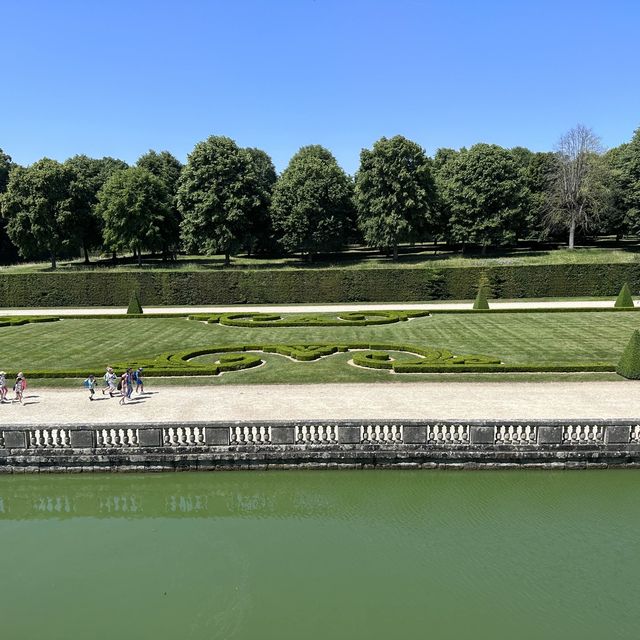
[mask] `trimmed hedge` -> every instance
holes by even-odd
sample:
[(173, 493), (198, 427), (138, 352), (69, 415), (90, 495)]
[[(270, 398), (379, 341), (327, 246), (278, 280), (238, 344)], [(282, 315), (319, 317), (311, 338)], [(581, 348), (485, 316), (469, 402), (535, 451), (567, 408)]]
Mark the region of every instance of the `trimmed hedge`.
[(634, 308), (634, 304), (631, 292), (628, 283), (625, 282), (619, 293), (613, 307), (619, 308), (628, 309)]
[[(471, 372), (481, 373), (532, 372), (588, 372), (615, 371), (615, 366), (609, 363), (595, 362), (552, 364), (522, 364), (512, 365), (501, 363), (499, 359), (481, 355), (456, 355), (445, 349), (424, 348), (405, 344), (382, 344), (351, 343), (339, 344), (288, 345), (284, 344), (248, 345), (218, 345), (197, 349), (165, 353), (153, 358), (114, 364), (115, 370), (123, 370), (129, 367), (143, 367), (148, 376), (190, 376), (217, 375), (224, 372), (241, 370), (261, 365), (264, 361), (257, 352), (279, 354), (299, 361), (308, 362), (339, 352), (354, 351), (352, 361), (357, 365), (367, 368), (392, 370), (395, 374)], [(26, 370), (27, 377), (48, 378), (86, 377), (87, 370), (70, 369), (66, 370)], [(193, 359), (203, 355), (217, 355), (217, 362), (202, 365)], [(395, 360), (389, 352), (404, 352), (415, 356), (413, 360)]]
[(485, 286), (481, 285), (478, 290), (473, 306), (473, 310), (489, 310), (489, 305), (487, 299), (487, 295), (486, 291)]
[(126, 311), (127, 315), (143, 315), (143, 310), (137, 292), (133, 291), (130, 297), (128, 307)]
[[(218, 323), (225, 326), (244, 327), (312, 327), (322, 326), (327, 327), (350, 326), (365, 326), (391, 324), (419, 317), (429, 316), (429, 312), (425, 311), (367, 311), (369, 312), (357, 313), (346, 312), (337, 314), (333, 318), (328, 316), (287, 314), (284, 317), (278, 314), (236, 313), (217, 314), (208, 318), (207, 322), (213, 324)], [(200, 320), (201, 315), (193, 317)]]
[(9, 316), (11, 317), (0, 318), (0, 327), (17, 326), (33, 323), (55, 322), (59, 320), (59, 317), (47, 316)]
[(131, 290), (139, 291), (146, 305), (167, 305), (303, 303), (316, 302), (380, 302), (455, 299), (473, 299), (479, 281), (486, 282), (494, 298), (510, 298), (563, 296), (613, 296), (617, 294), (620, 282), (628, 282), (633, 290), (640, 290), (640, 265), (631, 263), (441, 268), (424, 268), (406, 267), (367, 269), (230, 269), (210, 271), (84, 271), (69, 273), (0, 273), (0, 307), (69, 306), (126, 306)]
[(635, 330), (620, 359), (616, 368), (616, 373), (628, 379), (640, 379), (640, 331)]

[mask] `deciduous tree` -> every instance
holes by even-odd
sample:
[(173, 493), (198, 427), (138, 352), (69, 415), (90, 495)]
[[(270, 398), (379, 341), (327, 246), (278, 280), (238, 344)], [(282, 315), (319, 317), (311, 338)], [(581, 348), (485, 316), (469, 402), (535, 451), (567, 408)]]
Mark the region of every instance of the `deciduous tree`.
[(436, 224), (435, 187), (429, 160), (420, 146), (402, 136), (396, 136), (389, 139), (383, 137), (374, 144), (372, 150), (362, 149), (360, 166), (355, 178), (355, 189), (358, 214), (358, 224), (368, 245), (393, 251), (394, 261), (398, 256), (398, 246), (400, 242), (417, 240), (429, 231), (434, 232)]
[(230, 255), (240, 249), (247, 236), (251, 211), (258, 205), (261, 196), (252, 167), (250, 152), (239, 147), (231, 138), (211, 136), (206, 140), (197, 144), (190, 155), (181, 175), (178, 190), (178, 207), (183, 217), (181, 225), (181, 236), (185, 249), (190, 252), (209, 254), (224, 253), (226, 265), (230, 263)]
[(441, 198), (448, 214), (449, 234), (452, 240), (459, 243), (480, 245), (483, 252), (490, 246), (498, 246), (511, 243), (515, 240), (520, 227), (526, 190), (523, 176), (513, 156), (508, 150), (496, 145), (478, 144), (467, 150), (461, 150), (447, 166), (447, 171), (440, 182)]
[(2, 197), (2, 214), (7, 220), (7, 231), (11, 240), (24, 258), (38, 257), (44, 253), (50, 257), (52, 270), (56, 268), (57, 258), (62, 250), (71, 246), (77, 241), (77, 232), (73, 225), (73, 217), (71, 207), (70, 184), (74, 176), (69, 168), (54, 160), (45, 158), (28, 167), (16, 167), (10, 172), (6, 190)]
[(554, 203), (549, 220), (550, 225), (566, 229), (569, 233), (568, 247), (573, 250), (575, 244), (575, 233), (578, 228), (587, 229), (595, 225), (609, 195), (605, 189), (606, 175), (606, 166), (600, 161), (601, 147), (600, 140), (593, 130), (579, 124), (562, 136), (557, 145), (558, 168), (555, 176), (551, 193)]
[(182, 218), (177, 205), (177, 194), (178, 184), (183, 164), (168, 151), (157, 152), (151, 150), (138, 159), (137, 166), (145, 169), (163, 181), (167, 191), (171, 205), (168, 210), (168, 214), (161, 227), (163, 259), (176, 254), (180, 238), (180, 223)]
[(353, 206), (353, 185), (351, 179), (339, 166), (331, 152), (319, 145), (311, 145), (302, 148), (293, 156), (274, 188), (271, 212), (274, 227), (280, 244), (286, 251), (303, 253), (310, 257), (317, 253), (338, 250), (344, 245), (347, 234)]
[(141, 265), (141, 253), (143, 249), (154, 251), (159, 249), (163, 243), (161, 229), (170, 207), (170, 200), (164, 182), (145, 169), (138, 167), (131, 167), (116, 172), (108, 179), (98, 193), (97, 213), (104, 219), (104, 244), (114, 251), (136, 250), (138, 258), (138, 264)]
[(91, 158), (85, 155), (77, 155), (65, 161), (64, 165), (73, 173), (70, 184), (70, 199), (71, 215), (70, 224), (74, 227), (75, 233), (82, 246), (85, 263), (89, 263), (89, 250), (100, 246), (102, 242), (102, 232), (103, 220), (96, 212), (97, 194), (110, 175), (116, 171), (126, 168), (127, 164), (123, 161), (108, 157), (100, 159)]

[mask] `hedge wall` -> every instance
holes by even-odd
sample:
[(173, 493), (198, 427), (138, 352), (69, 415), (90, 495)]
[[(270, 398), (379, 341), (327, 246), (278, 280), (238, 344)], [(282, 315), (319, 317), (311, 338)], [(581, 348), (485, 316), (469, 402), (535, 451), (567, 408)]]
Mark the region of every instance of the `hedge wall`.
[(138, 291), (143, 305), (180, 305), (256, 303), (379, 302), (461, 299), (472, 299), (482, 278), (487, 281), (491, 298), (509, 298), (563, 296), (616, 296), (623, 282), (628, 282), (633, 292), (640, 291), (640, 264), (589, 264), (447, 268), (435, 269), (411, 268), (355, 269), (230, 269), (214, 271), (150, 271), (146, 272), (94, 271), (53, 273), (0, 274), (0, 307), (67, 306), (127, 306), (132, 290)]

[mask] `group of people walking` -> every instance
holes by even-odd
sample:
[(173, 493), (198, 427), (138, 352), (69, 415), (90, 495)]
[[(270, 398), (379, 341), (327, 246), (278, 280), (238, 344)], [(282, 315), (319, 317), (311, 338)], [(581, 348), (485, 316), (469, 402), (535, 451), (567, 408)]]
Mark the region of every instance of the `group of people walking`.
[(23, 401), (24, 392), (27, 386), (27, 381), (22, 371), (18, 373), (15, 382), (13, 386), (14, 396), (11, 400), (8, 397), (8, 390), (6, 378), (6, 372), (0, 371), (0, 403), (19, 401), (22, 405)]
[[(116, 374), (111, 366), (108, 366), (103, 377), (104, 383), (102, 390), (104, 396), (107, 392), (110, 397), (120, 397), (119, 405), (125, 404), (127, 400), (131, 400), (135, 383), (136, 393), (140, 394), (144, 393), (143, 372), (143, 367), (137, 369), (129, 368), (120, 375)], [(90, 374), (83, 384), (89, 391), (89, 400), (93, 401), (96, 392), (97, 380), (94, 374)]]

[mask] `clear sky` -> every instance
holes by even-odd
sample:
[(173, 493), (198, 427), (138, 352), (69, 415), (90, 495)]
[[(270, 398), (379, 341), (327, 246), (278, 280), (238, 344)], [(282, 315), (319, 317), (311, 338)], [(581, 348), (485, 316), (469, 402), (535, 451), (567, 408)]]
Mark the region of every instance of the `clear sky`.
[(46, 156), (62, 160), (79, 152), (98, 157), (109, 155), (133, 162), (148, 149), (169, 150), (183, 162), (195, 143), (213, 134), (230, 136), (243, 146), (254, 146), (268, 151), (280, 172), (300, 146), (315, 143), (328, 147), (348, 173), (357, 170), (360, 150), (380, 137), (402, 134), (418, 142), (432, 155), (438, 147), (461, 147), (483, 142), (550, 150), (563, 132), (580, 122), (593, 128), (608, 148), (629, 140), (640, 123), (640, 3), (636, 0), (261, 0), (0, 0), (0, 148), (24, 165)]

